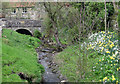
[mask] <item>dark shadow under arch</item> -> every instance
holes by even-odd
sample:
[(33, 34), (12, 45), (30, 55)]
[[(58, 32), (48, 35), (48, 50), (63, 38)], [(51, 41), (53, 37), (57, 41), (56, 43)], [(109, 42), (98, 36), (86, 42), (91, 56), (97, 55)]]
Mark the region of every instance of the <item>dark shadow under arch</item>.
[(25, 29), (20, 29), (16, 30), (16, 32), (23, 34), (32, 36), (32, 34), (29, 30)]

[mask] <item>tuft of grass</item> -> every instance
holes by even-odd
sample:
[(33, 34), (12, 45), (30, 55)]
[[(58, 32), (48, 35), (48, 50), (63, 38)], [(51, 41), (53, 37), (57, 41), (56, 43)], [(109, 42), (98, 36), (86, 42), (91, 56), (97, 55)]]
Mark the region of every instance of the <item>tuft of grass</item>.
[(40, 41), (39, 39), (26, 35), (23, 35), (13, 31), (11, 35), (11, 30), (9, 29), (3, 29), (2, 42), (2, 76), (3, 82), (24, 82), (27, 80), (22, 80), (19, 76), (19, 75), (17, 74), (22, 73), (28, 77), (32, 77), (30, 78), (34, 79), (38, 78), (41, 79), (41, 76), (44, 71), (44, 70), (43, 66), (37, 63), (37, 54), (35, 50), (35, 48), (39, 46), (41, 42)]

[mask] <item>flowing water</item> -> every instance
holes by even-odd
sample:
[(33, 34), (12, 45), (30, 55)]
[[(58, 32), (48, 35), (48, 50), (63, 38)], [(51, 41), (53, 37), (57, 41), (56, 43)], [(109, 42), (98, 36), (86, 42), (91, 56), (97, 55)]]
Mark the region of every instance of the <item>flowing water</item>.
[(54, 63), (52, 59), (53, 59), (53, 55), (52, 52), (54, 52), (50, 49), (43, 49), (39, 51), (38, 54), (39, 54), (38, 58), (38, 62), (43, 65), (45, 69), (45, 73), (43, 75), (43, 82), (61, 82), (61, 81), (66, 79), (63, 77), (61, 77), (61, 75), (59, 71), (57, 70), (58, 68), (57, 64)]

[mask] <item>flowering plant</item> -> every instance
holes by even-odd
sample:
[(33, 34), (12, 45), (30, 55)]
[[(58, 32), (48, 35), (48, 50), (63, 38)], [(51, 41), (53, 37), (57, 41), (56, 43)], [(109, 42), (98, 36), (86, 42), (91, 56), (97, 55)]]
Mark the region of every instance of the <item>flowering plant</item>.
[(102, 31), (97, 33), (96, 33), (90, 36), (89, 39), (90, 43), (89, 41), (87, 48), (88, 50), (91, 49), (92, 49), (102, 54), (103, 55), (94, 66), (93, 68), (93, 72), (96, 74), (98, 74), (103, 73), (101, 77), (100, 76), (100, 81), (107, 82), (114, 82), (118, 83), (118, 73), (120, 70), (120, 68), (118, 64), (118, 56), (119, 58), (118, 45), (117, 34), (113, 32), (109, 32), (109, 31), (105, 33), (106, 32)]

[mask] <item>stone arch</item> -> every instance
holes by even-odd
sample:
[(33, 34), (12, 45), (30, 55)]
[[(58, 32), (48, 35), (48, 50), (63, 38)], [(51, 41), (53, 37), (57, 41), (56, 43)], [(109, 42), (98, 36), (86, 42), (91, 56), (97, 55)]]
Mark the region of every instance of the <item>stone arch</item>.
[(15, 31), (19, 33), (32, 36), (32, 32), (30, 30), (26, 29), (16, 29)]

